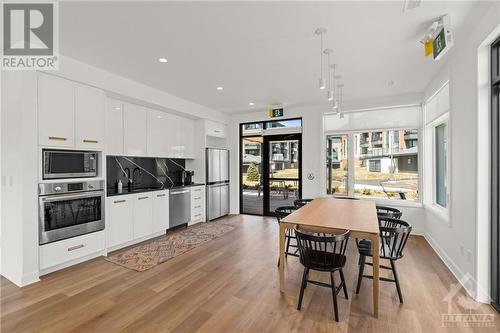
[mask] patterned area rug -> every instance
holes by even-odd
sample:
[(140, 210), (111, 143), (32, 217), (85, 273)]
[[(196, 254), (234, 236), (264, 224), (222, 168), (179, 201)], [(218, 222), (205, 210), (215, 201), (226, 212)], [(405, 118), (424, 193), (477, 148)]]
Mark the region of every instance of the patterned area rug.
[(136, 271), (145, 271), (168, 260), (186, 252), (204, 243), (217, 238), (235, 229), (236, 228), (227, 221), (216, 222), (200, 223), (178, 231), (154, 239), (150, 241), (116, 253), (109, 256), (105, 259), (111, 262)]

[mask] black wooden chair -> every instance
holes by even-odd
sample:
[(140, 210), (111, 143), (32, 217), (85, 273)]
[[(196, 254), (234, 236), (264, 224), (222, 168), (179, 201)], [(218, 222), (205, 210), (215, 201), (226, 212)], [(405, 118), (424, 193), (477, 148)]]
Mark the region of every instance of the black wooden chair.
[[(304, 292), (307, 283), (311, 283), (320, 286), (332, 288), (332, 294), (335, 320), (339, 322), (337, 298), (338, 293), (343, 289), (345, 298), (348, 299), (348, 294), (343, 271), (346, 261), (345, 253), (349, 237), (350, 231), (346, 231), (339, 235), (330, 235), (320, 236), (316, 234), (299, 230), (296, 226), (295, 231), (300, 257), (300, 261), (304, 268), (301, 287), (297, 309), (300, 311)], [(329, 284), (309, 279), (309, 271), (311, 270), (326, 272), (330, 272), (330, 278), (331, 284)], [(334, 271), (338, 271), (340, 275), (340, 283), (338, 287), (335, 284)]]
[[(285, 258), (289, 255), (297, 257), (299, 256), (298, 251), (298, 247), (296, 243), (296, 238), (294, 231), (295, 230), (287, 229), (285, 235), (286, 248), (285, 251)], [(278, 207), (275, 211), (275, 215), (277, 219), (278, 225), (281, 221), (281, 220), (293, 212), (298, 209), (294, 206), (284, 206)], [(291, 252), (288, 250), (292, 247), (295, 251)], [(277, 266), (281, 265), (278, 256), (278, 262)], [(291, 241), (291, 239), (295, 241), (293, 244)]]
[(297, 209), (298, 209), (304, 206), (313, 200), (314, 199), (298, 199), (294, 201), (294, 204)]
[[(400, 303), (403, 303), (403, 299), (400, 285), (396, 268), (396, 261), (403, 257), (403, 251), (412, 228), (410, 224), (402, 220), (386, 217), (379, 216), (380, 242), (380, 259), (389, 259), (391, 267), (380, 265), (380, 268), (391, 270), (395, 279), (379, 277), (381, 281), (395, 282)], [(366, 257), (372, 257), (371, 240), (360, 240), (358, 246), (358, 251), (360, 256), (359, 265), (359, 271), (356, 292), (358, 294), (361, 286), (362, 278), (364, 277), (372, 279), (374, 276), (363, 275), (365, 264), (373, 267), (373, 263), (366, 262)]]
[(386, 206), (376, 205), (377, 213), (378, 216), (383, 217), (387, 217), (397, 219), (401, 219), (402, 215), (402, 212), (399, 210), (395, 208)]

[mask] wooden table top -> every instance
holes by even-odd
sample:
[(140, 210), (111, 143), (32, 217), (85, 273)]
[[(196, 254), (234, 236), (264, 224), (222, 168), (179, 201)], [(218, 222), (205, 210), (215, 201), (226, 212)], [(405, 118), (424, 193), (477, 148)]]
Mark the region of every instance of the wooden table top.
[(353, 200), (329, 198), (317, 198), (286, 217), (281, 221), (285, 223), (298, 224), (304, 226), (323, 227), (328, 228), (349, 230), (368, 233), (379, 234), (379, 228), (375, 202), (364, 200)]

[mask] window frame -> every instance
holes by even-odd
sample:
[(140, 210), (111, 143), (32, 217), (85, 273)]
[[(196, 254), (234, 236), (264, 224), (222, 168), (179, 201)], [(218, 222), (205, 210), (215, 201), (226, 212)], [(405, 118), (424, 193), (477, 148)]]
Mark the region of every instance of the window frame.
[(331, 131), (323, 131), (321, 135), (323, 144), (322, 151), (323, 151), (322, 164), (323, 168), (322, 173), (323, 181), (322, 192), (324, 196), (331, 197), (335, 196), (326, 194), (326, 185), (328, 181), (326, 175), (326, 161), (326, 137), (332, 135), (339, 135), (348, 134), (348, 190), (349, 196), (354, 196), (355, 174), (354, 166), (355, 148), (355, 134), (370, 132), (404, 131), (411, 130), (418, 130), (417, 138), (418, 142), (417, 146), (418, 158), (418, 178), (417, 187), (419, 195), (418, 200), (394, 200), (385, 198), (358, 197), (364, 200), (372, 200), (379, 204), (403, 207), (423, 207), (423, 201), (422, 183), (423, 177), (423, 166), (422, 162), (423, 150), (422, 140), (423, 136), (423, 130), (421, 127), (409, 126), (400, 126), (402, 127), (384, 128), (377, 127), (369, 128), (365, 128), (353, 130)]
[[(447, 218), (449, 217), (450, 197), (451, 192), (450, 189), (451, 182), (450, 181), (450, 151), (451, 146), (450, 133), (449, 112), (446, 112), (428, 124), (432, 132), (432, 186), (431, 205), (442, 214), (444, 214)], [(437, 146), (436, 129), (442, 125), (447, 125), (446, 138), (447, 147), (446, 150), (446, 183), (445, 181), (446, 189), (446, 207), (441, 206), (437, 201), (437, 151), (436, 144)]]

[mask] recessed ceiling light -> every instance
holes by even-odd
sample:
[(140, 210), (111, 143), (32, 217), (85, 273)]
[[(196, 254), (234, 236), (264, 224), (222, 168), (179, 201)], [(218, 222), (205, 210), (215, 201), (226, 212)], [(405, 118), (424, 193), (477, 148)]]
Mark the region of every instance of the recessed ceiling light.
[(224, 89), (223, 88), (222, 86), (218, 86), (216, 89), (220, 91)]
[(159, 58), (159, 60), (158, 58), (159, 62), (163, 63), (167, 63), (169, 61), (165, 58)]
[(250, 106), (254, 106), (256, 104), (254, 102), (250, 102), (249, 104)]

